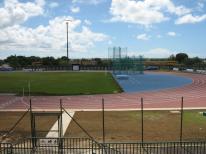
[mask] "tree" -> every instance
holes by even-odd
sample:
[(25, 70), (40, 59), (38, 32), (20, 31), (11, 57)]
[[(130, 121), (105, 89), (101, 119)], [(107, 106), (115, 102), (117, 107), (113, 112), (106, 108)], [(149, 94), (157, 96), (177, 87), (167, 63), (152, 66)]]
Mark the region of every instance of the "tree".
[(18, 59), (16, 55), (14, 57), (13, 55), (8, 57), (5, 59), (5, 62), (9, 64), (10, 66), (15, 67), (20, 67), (20, 65), (18, 61)]
[(194, 57), (193, 60), (195, 64), (199, 64), (203, 62), (203, 60), (198, 57)]
[(95, 61), (98, 66), (99, 64), (99, 66), (103, 64), (101, 58), (94, 58), (93, 60)]
[(32, 64), (31, 63), (29, 60), (30, 59), (24, 56), (18, 56), (16, 57), (18, 62), (18, 63), (20, 67), (25, 67)]
[(198, 57), (193, 57), (195, 58), (189, 58), (185, 63), (186, 65), (192, 67), (196, 67), (200, 66), (203, 62), (203, 60)]
[(58, 61), (53, 57), (45, 57), (41, 59), (43, 60), (42, 61), (43, 65), (48, 66), (46, 65), (50, 66), (54, 66), (58, 65)]
[(67, 65), (69, 60), (69, 58), (68, 60), (66, 56), (64, 56), (62, 57), (57, 59), (59, 65)]
[(171, 55), (170, 56), (168, 59), (169, 60), (175, 61), (176, 59), (175, 55), (173, 54)]
[(39, 57), (34, 56), (30, 56), (29, 58), (28, 56), (28, 60), (30, 64), (31, 64), (35, 62), (41, 62), (41, 58)]
[(188, 56), (186, 53), (179, 53), (177, 54), (176, 55), (176, 61), (181, 64), (182, 64), (187, 61), (189, 57)]
[(0, 59), (0, 67), (3, 63), (4, 65), (4, 61)]

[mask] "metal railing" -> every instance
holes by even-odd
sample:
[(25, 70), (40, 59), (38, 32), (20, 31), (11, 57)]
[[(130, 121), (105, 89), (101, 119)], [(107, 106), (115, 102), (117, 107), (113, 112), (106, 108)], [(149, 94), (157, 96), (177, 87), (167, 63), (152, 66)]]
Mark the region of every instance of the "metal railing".
[(144, 143), (140, 142), (128, 143), (97, 143), (97, 142), (87, 138), (35, 138), (35, 144), (32, 142), (34, 138), (28, 138), (14, 144), (8, 143), (0, 143), (0, 153), (3, 154), (206, 154), (206, 142), (199, 141), (197, 142), (150, 142)]
[(206, 152), (206, 142), (153, 142), (149, 143), (107, 143), (106, 145), (110, 150), (110, 147), (117, 149), (115, 150), (122, 154), (205, 154)]
[(12, 153), (12, 144), (10, 143), (0, 143), (0, 154), (8, 154)]

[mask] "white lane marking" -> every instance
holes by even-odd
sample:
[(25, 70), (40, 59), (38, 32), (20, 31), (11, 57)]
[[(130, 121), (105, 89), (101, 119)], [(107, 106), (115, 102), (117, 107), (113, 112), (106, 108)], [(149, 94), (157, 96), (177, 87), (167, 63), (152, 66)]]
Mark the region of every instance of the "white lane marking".
[[(72, 118), (69, 117), (66, 112), (63, 112), (62, 117), (62, 130), (63, 128), (62, 133), (63, 137), (64, 135), (65, 134), (68, 127), (72, 119)], [(57, 120), (50, 130), (46, 136), (48, 138), (54, 138), (59, 137), (58, 131), (55, 130), (58, 130), (58, 120)], [(68, 111), (69, 114), (73, 117), (75, 113), (75, 111)]]

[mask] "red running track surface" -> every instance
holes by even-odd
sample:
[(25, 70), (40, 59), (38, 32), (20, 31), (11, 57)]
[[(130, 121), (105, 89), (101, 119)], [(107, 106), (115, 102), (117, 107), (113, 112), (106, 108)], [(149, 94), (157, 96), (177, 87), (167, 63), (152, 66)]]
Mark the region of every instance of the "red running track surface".
[[(34, 109), (44, 110), (48, 109), (49, 110), (55, 110), (59, 109), (59, 105), (60, 99), (62, 99), (63, 105), (66, 109), (101, 109), (101, 102), (103, 97), (105, 101), (105, 109), (140, 109), (140, 102), (141, 96), (144, 100), (144, 108), (149, 109), (177, 108), (179, 108), (181, 103), (181, 97), (184, 97), (184, 108), (206, 108), (206, 75), (187, 73), (179, 73), (169, 72), (169, 74), (173, 74), (188, 77), (194, 81), (191, 84), (176, 88), (164, 89), (156, 91), (152, 91), (133, 93), (106, 94), (98, 95), (92, 95), (70, 96), (31, 96), (32, 101), (32, 105)], [(4, 111), (7, 110), (23, 110), (29, 107), (29, 98), (27, 97), (8, 96), (0, 95), (0, 110)]]

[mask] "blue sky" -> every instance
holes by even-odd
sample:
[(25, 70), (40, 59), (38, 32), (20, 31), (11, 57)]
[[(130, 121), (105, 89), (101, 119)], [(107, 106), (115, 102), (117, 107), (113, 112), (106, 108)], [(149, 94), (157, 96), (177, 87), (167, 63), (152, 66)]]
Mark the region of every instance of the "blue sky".
[(108, 57), (108, 47), (118, 46), (123, 47), (127, 47), (128, 51), (128, 55), (141, 55), (152, 58), (163, 58), (179, 52), (187, 52), (191, 57), (198, 56), (206, 59), (206, 47), (205, 43), (206, 25), (206, 10), (205, 6), (206, 0), (140, 0), (51, 0), (0, 0), (0, 60), (12, 54), (29, 56), (33, 55), (38, 56), (49, 56), (60, 57), (66, 55), (66, 25), (65, 20), (69, 19), (73, 21), (69, 24), (69, 56), (72, 58), (77, 58)]

